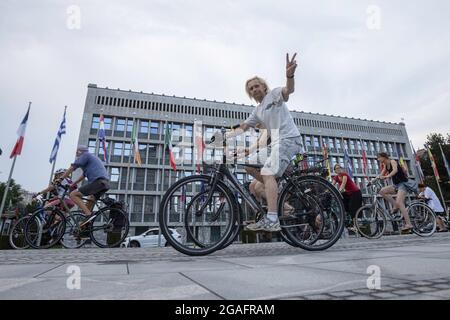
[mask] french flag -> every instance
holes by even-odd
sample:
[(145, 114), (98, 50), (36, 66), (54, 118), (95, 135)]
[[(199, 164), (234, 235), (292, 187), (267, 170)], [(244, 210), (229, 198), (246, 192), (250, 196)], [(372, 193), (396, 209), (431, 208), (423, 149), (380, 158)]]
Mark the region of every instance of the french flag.
[(21, 154), (23, 144), (25, 135), (26, 127), (28, 119), (30, 108), (29, 106), (27, 112), (20, 125), (17, 132), (18, 135), (18, 139), (14, 147), (10, 156), (10, 158), (12, 158), (16, 156)]

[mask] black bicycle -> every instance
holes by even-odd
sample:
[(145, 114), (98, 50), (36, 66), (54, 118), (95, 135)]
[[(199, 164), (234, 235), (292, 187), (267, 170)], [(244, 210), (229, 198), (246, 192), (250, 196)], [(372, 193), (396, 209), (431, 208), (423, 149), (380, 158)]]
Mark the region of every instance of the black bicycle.
[(118, 247), (128, 235), (129, 227), (129, 221), (122, 203), (106, 196), (100, 199), (97, 203), (99, 210), (93, 212), (91, 216), (87, 218), (79, 211), (71, 211), (65, 204), (64, 199), (70, 190), (67, 185), (63, 194), (57, 197), (60, 201), (60, 205), (44, 208), (40, 208), (33, 213), (27, 220), (25, 228), (25, 237), (26, 241), (32, 248), (39, 249), (46, 249), (60, 243), (67, 248), (77, 248), (83, 245), (89, 237), (98, 247), (105, 248)]
[[(262, 206), (237, 179), (229, 170), (225, 152), (222, 158), (222, 162), (211, 165), (206, 165), (208, 173), (191, 176), (180, 179), (167, 190), (162, 199), (159, 211), (159, 221), (162, 232), (169, 243), (178, 251), (188, 255), (206, 255), (223, 248), (232, 243), (241, 231), (243, 213), (238, 198), (249, 207), (256, 217), (261, 218), (267, 211)], [(282, 229), (280, 233), (281, 237), (294, 246), (313, 251), (326, 249), (333, 245), (340, 237), (344, 228), (345, 212), (341, 196), (334, 186), (325, 179), (314, 175), (306, 176), (297, 167), (290, 167), (278, 181), (281, 190), (278, 200), (278, 211)], [(182, 236), (181, 240), (175, 239), (169, 229), (176, 228)], [(223, 138), (226, 131), (222, 128), (222, 143), (215, 141), (217, 145), (225, 148), (226, 142)], [(293, 209), (289, 214), (285, 214), (286, 206)]]

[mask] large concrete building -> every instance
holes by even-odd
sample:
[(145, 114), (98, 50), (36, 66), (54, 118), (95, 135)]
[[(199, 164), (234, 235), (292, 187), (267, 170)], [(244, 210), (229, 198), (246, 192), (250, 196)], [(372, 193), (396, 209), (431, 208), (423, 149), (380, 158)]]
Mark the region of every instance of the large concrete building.
[[(157, 215), (160, 199), (166, 189), (180, 177), (194, 174), (196, 170), (194, 138), (194, 123), (201, 122), (205, 139), (209, 139), (216, 130), (223, 126), (228, 127), (244, 121), (253, 110), (254, 106), (190, 98), (160, 95), (160, 94), (126, 91), (118, 89), (101, 88), (94, 84), (89, 84), (78, 144), (88, 145), (91, 152), (97, 154), (103, 159), (103, 150), (99, 146), (97, 135), (100, 115), (104, 114), (107, 143), (107, 168), (112, 182), (109, 194), (127, 202), (130, 216), (131, 234), (143, 232), (151, 226), (157, 226)], [(347, 149), (353, 165), (353, 170), (356, 182), (365, 190), (362, 156), (362, 149), (366, 150), (368, 161), (368, 176), (373, 177), (379, 173), (379, 165), (376, 159), (376, 152), (385, 151), (395, 158), (403, 155), (411, 175), (414, 175), (411, 163), (412, 153), (404, 123), (391, 123), (293, 111), (292, 116), (301, 133), (305, 150), (313, 156), (322, 156), (322, 144), (327, 145), (330, 158), (330, 167), (337, 163), (344, 164), (344, 147)], [(168, 156), (163, 155), (166, 122), (171, 129), (174, 153), (182, 159), (175, 171), (170, 168)], [(134, 160), (131, 145), (133, 123), (137, 126), (139, 146), (142, 163), (139, 167)], [(238, 171), (238, 178), (242, 181), (248, 179), (244, 171)], [(206, 150), (206, 158), (212, 158), (211, 150)], [(250, 137), (241, 142), (249, 144)], [(220, 158), (217, 152), (214, 156)]]

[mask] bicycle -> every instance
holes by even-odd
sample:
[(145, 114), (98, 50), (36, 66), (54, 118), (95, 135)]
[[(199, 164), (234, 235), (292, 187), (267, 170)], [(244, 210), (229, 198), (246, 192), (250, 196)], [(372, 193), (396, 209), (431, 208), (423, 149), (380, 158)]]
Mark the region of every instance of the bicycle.
[[(381, 237), (385, 231), (387, 220), (388, 220), (392, 223), (402, 224), (403, 219), (402, 215), (398, 213), (394, 215), (388, 213), (382, 206), (382, 199), (377, 196), (382, 187), (381, 180), (377, 177), (367, 184), (367, 188), (369, 189), (372, 196), (372, 200), (370, 204), (362, 206), (356, 213), (355, 218), (355, 227), (361, 235), (369, 239), (376, 239)], [(415, 199), (409, 203), (406, 208), (412, 224), (413, 226), (412, 232), (420, 236), (425, 237), (431, 236), (436, 231), (436, 217), (432, 209), (424, 203)]]
[[(78, 248), (84, 245), (88, 238), (99, 247), (103, 248), (118, 247), (128, 234), (129, 228), (129, 223), (126, 212), (124, 212), (122, 203), (108, 197), (104, 197), (98, 200), (103, 205), (88, 218), (80, 211), (70, 211), (64, 200), (70, 190), (67, 185), (63, 194), (57, 197), (60, 201), (60, 205), (44, 209), (42, 208), (35, 211), (30, 217), (26, 224), (25, 231), (25, 238), (27, 242), (32, 248), (39, 249), (49, 248), (60, 242), (65, 248)], [(89, 198), (82, 198), (86, 200)]]
[[(209, 254), (217, 250), (224, 248), (233, 242), (242, 228), (242, 208), (237, 199), (238, 194), (256, 217), (261, 217), (267, 212), (262, 206), (237, 179), (230, 171), (227, 164), (227, 157), (224, 152), (222, 162), (211, 165), (204, 164), (207, 173), (186, 177), (179, 180), (168, 189), (164, 195), (160, 204), (159, 215), (160, 227), (167, 241), (178, 251), (193, 256)], [(324, 250), (330, 247), (340, 238), (344, 225), (344, 207), (339, 192), (325, 179), (315, 176), (301, 176), (298, 169), (293, 168), (291, 172), (285, 172), (279, 180), (279, 186), (281, 190), (278, 200), (278, 211), (282, 230), (279, 235), (288, 240), (295, 246), (311, 251)], [(177, 228), (182, 237), (181, 241), (174, 239), (168, 229)], [(294, 211), (288, 216), (284, 216), (285, 202), (293, 207)], [(223, 138), (226, 131), (223, 127), (220, 132), (222, 136), (222, 142), (221, 147), (225, 148), (226, 144)], [(210, 144), (216, 141), (212, 138)], [(216, 142), (220, 147), (220, 142)]]

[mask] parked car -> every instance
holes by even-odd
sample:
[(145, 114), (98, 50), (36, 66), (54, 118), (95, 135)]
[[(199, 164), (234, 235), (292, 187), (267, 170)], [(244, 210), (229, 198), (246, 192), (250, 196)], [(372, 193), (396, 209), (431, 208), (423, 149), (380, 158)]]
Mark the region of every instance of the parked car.
[[(125, 238), (124, 242), (122, 242), (121, 247), (151, 247), (158, 246), (159, 230), (158, 228), (153, 228), (146, 231), (140, 235)], [(173, 236), (177, 241), (181, 241), (181, 235), (174, 229), (169, 229)], [(161, 245), (167, 246), (169, 244), (165, 238), (161, 233)]]

